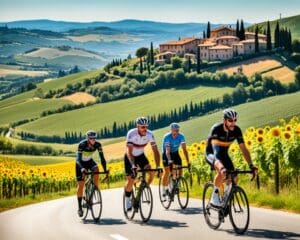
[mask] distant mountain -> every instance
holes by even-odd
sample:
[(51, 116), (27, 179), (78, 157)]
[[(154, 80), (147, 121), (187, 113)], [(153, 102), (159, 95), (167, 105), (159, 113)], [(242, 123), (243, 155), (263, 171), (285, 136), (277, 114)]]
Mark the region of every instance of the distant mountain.
[[(278, 19), (271, 21), (270, 22), (271, 32), (273, 36), (276, 25), (277, 21), (279, 22), (280, 28), (286, 28), (291, 30), (293, 40), (294, 39), (300, 39), (300, 15), (295, 15), (297, 16), (285, 17), (287, 18)], [(268, 28), (267, 27), (267, 20), (266, 22), (258, 23), (259, 28), (264, 29)], [(256, 25), (252, 25), (247, 29), (254, 32)]]

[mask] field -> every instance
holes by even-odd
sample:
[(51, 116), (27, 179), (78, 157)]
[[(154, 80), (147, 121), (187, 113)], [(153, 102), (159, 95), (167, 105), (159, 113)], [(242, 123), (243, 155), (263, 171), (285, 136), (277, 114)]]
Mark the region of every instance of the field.
[(75, 49), (71, 49), (67, 51), (63, 51), (57, 48), (40, 48), (37, 50), (23, 55), (26, 57), (34, 57), (39, 58), (52, 59), (61, 57), (66, 56), (78, 56), (92, 58), (101, 59), (103, 58), (99, 56), (101, 55), (91, 53), (86, 51)]
[(95, 41), (102, 42), (110, 42), (114, 41), (125, 42), (131, 41), (129, 42), (135, 42), (140, 40), (140, 38), (126, 34), (115, 34), (111, 35), (97, 34), (85, 34), (87, 35), (75, 36), (70, 36), (66, 37), (74, 41), (83, 42)]
[[(285, 83), (293, 82), (295, 78), (295, 72), (291, 69), (287, 67), (282, 65), (279, 61), (270, 57), (260, 57), (248, 60), (247, 60), (237, 63), (224, 67), (217, 69), (230, 75), (231, 75), (238, 72), (238, 69), (241, 65), (244, 74), (249, 77), (253, 75), (254, 73), (259, 72), (257, 73), (265, 72), (267, 72), (262, 75), (265, 76), (271, 76), (275, 79)], [(278, 68), (279, 69), (274, 69), (274, 68)]]
[(261, 75), (264, 77), (268, 76), (272, 76), (274, 79), (278, 80), (283, 83), (290, 83), (295, 81), (295, 71), (294, 71), (289, 68), (285, 66), (282, 67), (268, 72), (267, 72)]
[(56, 156), (40, 156), (22, 155), (0, 155), (2, 157), (4, 157), (10, 159), (17, 159), (27, 164), (35, 166), (36, 165), (44, 165), (60, 163), (65, 162), (75, 161), (74, 158), (75, 157)]
[(195, 86), (193, 87), (189, 86), (189, 88), (179, 89), (169, 89), (157, 91), (152, 93), (137, 97), (90, 106), (85, 108), (45, 117), (34, 122), (23, 125), (17, 129), (43, 135), (51, 135), (56, 134), (64, 137), (65, 131), (80, 131), (84, 132), (89, 129), (100, 130), (101, 127), (108, 126), (112, 126), (114, 121), (121, 123), (133, 120), (139, 115), (148, 115), (161, 113), (165, 111), (169, 111), (174, 108), (178, 108), (186, 103), (189, 105), (190, 101), (199, 102), (211, 98), (221, 97), (225, 93), (230, 93), (233, 88), (226, 87), (222, 88)]
[(41, 112), (43, 111), (61, 107), (66, 104), (72, 103), (68, 100), (60, 99), (31, 99), (24, 102), (22, 102), (16, 105), (12, 105), (5, 107), (0, 107), (0, 125), (6, 125), (12, 122), (14, 122), (30, 118), (39, 117)]
[(72, 94), (68, 96), (61, 98), (69, 101), (70, 101), (75, 104), (85, 103), (89, 102), (93, 102), (97, 99), (95, 97), (87, 93), (83, 92), (79, 92)]
[(0, 64), (0, 77), (6, 77), (12, 75), (17, 76), (15, 75), (22, 76), (28, 76), (32, 77), (48, 75), (48, 72), (46, 71), (36, 71), (22, 70), (18, 67), (16, 66), (6, 65)]

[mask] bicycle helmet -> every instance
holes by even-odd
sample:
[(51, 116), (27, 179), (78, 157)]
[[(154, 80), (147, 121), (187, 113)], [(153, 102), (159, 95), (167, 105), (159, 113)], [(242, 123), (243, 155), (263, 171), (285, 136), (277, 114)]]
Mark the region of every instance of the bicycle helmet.
[(231, 109), (225, 109), (223, 112), (224, 119), (236, 119), (238, 114), (237, 113), (235, 110)]
[(147, 126), (149, 125), (149, 120), (145, 117), (138, 117), (136, 120), (136, 124), (138, 125)]
[(178, 130), (180, 127), (181, 126), (177, 123), (174, 122), (170, 124), (170, 128), (173, 129)]
[(90, 130), (86, 132), (86, 134), (87, 138), (92, 139), (96, 139), (97, 135), (97, 134), (94, 130)]

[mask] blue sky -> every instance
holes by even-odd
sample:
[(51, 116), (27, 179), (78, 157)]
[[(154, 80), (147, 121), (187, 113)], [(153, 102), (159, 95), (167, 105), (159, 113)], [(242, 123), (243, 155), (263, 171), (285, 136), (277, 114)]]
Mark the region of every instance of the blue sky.
[(17, 20), (40, 19), (45, 19), (86, 22), (95, 21), (112, 21), (124, 19), (135, 19), (150, 20), (168, 22), (205, 22), (210, 21), (213, 23), (230, 23), (235, 22), (237, 18), (253, 23), (263, 21), (268, 19), (271, 20), (279, 18), (280, 13), (285, 17), (300, 14), (300, 0), (294, 0), (209, 0), (205, 1), (199, 0), (150, 0), (146, 1), (140, 0), (109, 0), (105, 1), (101, 0), (0, 0), (0, 22)]

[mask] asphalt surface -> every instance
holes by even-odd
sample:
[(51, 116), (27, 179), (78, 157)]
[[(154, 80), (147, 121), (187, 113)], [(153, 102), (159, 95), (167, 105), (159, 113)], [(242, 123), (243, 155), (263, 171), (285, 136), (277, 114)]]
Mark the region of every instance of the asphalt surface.
[(251, 207), (250, 212), (250, 222), (248, 231), (242, 236), (235, 234), (228, 217), (218, 230), (213, 230), (208, 227), (204, 219), (200, 200), (194, 199), (190, 199), (187, 210), (180, 210), (177, 201), (173, 202), (169, 210), (164, 210), (159, 201), (157, 187), (152, 187), (154, 198), (154, 206), (152, 216), (148, 223), (143, 223), (137, 213), (133, 221), (126, 220), (123, 214), (122, 205), (122, 199), (123, 189), (115, 189), (102, 191), (103, 203), (104, 207), (100, 221), (95, 224), (90, 215), (87, 220), (84, 222), (77, 217), (77, 200), (75, 196), (31, 205), (7, 211), (0, 214), (0, 240), (23, 240), (72, 239), (103, 240), (107, 239), (114, 240), (139, 239), (143, 240), (164, 239), (170, 239), (174, 240), (181, 239), (187, 240), (192, 239), (276, 239), (300, 239), (300, 215), (280, 211), (276, 211)]

